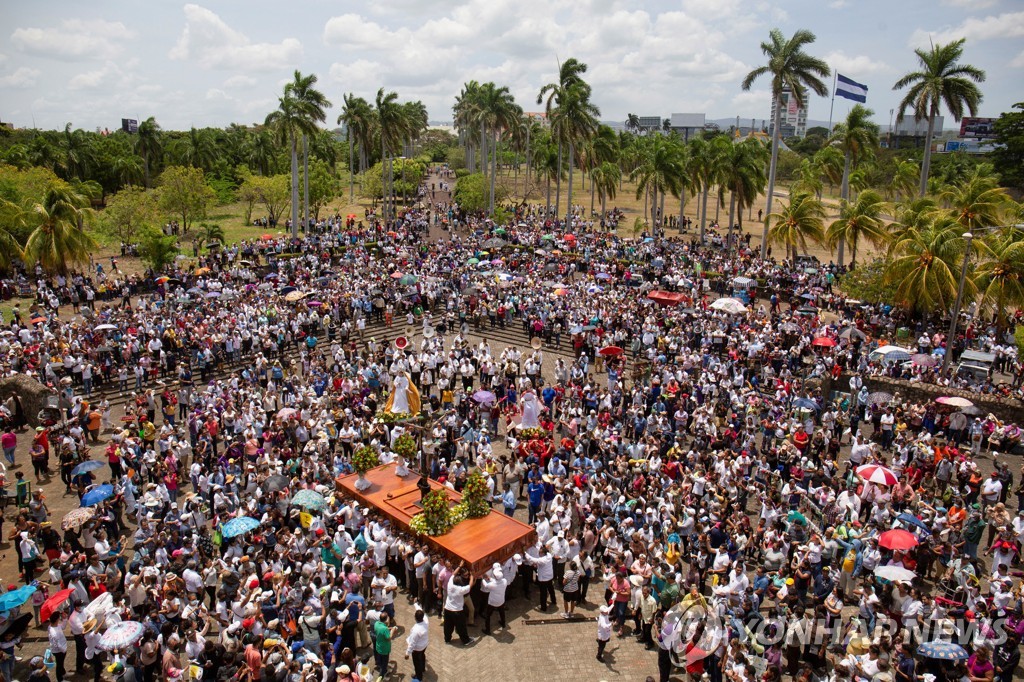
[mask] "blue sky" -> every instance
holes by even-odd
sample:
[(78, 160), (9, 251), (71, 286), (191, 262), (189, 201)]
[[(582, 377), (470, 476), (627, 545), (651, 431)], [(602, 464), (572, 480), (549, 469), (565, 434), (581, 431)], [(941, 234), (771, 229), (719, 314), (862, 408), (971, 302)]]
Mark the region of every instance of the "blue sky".
[[(538, 87), (554, 79), (559, 59), (575, 56), (588, 64), (595, 99), (605, 120), (622, 120), (627, 113), (666, 116), (673, 112), (706, 112), (710, 118), (767, 118), (770, 98), (764, 81), (747, 93), (738, 86), (744, 75), (763, 60), (758, 46), (773, 26), (788, 34), (799, 28), (811, 29), (819, 40), (808, 50), (845, 75), (869, 86), (868, 103), (883, 126), (900, 97), (890, 89), (899, 76), (915, 67), (913, 47), (967, 37), (966, 60), (988, 72), (980, 115), (996, 116), (1024, 96), (1024, 1), (1010, 0), (678, 0), (674, 2), (638, 2), (627, 0), (393, 0), (375, 4), (316, 0), (170, 2), (163, 0), (109, 0), (99, 3), (43, 0), (3, 4), (0, 19), (0, 120), (41, 128), (118, 126), (121, 117), (155, 117), (165, 129), (262, 121), (294, 69), (318, 74), (323, 91), (335, 104), (327, 119), (333, 126), (344, 93), (353, 92), (372, 100), (378, 86), (396, 90), (402, 100), (423, 99), (433, 120), (450, 120), (451, 102), (468, 79), (508, 85), (525, 110), (535, 110)], [(829, 100), (815, 98), (810, 104), (809, 118), (828, 119)], [(836, 118), (843, 116), (852, 103), (837, 99)]]

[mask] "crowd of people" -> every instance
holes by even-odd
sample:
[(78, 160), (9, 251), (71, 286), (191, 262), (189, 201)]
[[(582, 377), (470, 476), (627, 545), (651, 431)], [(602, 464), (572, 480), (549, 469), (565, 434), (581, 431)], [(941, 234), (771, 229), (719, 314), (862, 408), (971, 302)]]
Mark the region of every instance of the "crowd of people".
[[(1024, 489), (1007, 457), (1020, 430), (993, 415), (868, 390), (879, 365), (870, 356), (899, 326), (897, 311), (847, 301), (832, 291), (838, 269), (761, 259), (741, 239), (730, 253), (678, 237), (619, 238), (592, 223), (567, 225), (527, 209), (504, 226), (431, 204), (392, 222), (329, 220), (296, 242), (272, 235), (224, 248), (182, 269), (111, 281), (85, 273), (38, 283), (39, 305), (15, 311), (0, 333), (3, 376), (25, 375), (53, 388), (59, 419), (32, 432), (23, 395), (5, 402), (3, 449), (25, 495), (11, 529), (21, 581), (36, 591), (5, 611), (0, 633), (0, 675), (63, 682), (74, 672), (124, 682), (189, 679), (347, 682), (389, 676), (397, 655), (411, 659), (413, 680), (424, 680), (434, 637), (460, 647), (509, 624), (508, 602), (527, 600), (570, 621), (596, 606), (597, 660), (614, 636), (658, 652), (652, 679), (679, 673), (716, 682), (817, 678), (910, 682), (928, 673), (940, 680), (1011, 681), (1018, 664), (1024, 600), (1017, 566), (1024, 533)], [(387, 463), (401, 434), (416, 434), (431, 477), (459, 491), (472, 470), (484, 473), (493, 508), (535, 525), (537, 544), (476, 576), (387, 519), (336, 493), (335, 478), (353, 472), (352, 454), (368, 445)], [(423, 403), (410, 422), (387, 419), (381, 413), (397, 382), (418, 387)], [(48, 631), (48, 658), (15, 665), (28, 620)], [(737, 276), (761, 282), (747, 306), (721, 305)], [(83, 504), (60, 519), (51, 514), (45, 496), (65, 494)], [(965, 342), (980, 349), (998, 342), (977, 323)], [(922, 322), (917, 332), (934, 348), (947, 342)], [(33, 463), (36, 487), (24, 486), (23, 452)], [(301, 490), (319, 504), (292, 504)], [(939, 641), (949, 660), (926, 653)], [(396, 326), (407, 343), (389, 342)]]

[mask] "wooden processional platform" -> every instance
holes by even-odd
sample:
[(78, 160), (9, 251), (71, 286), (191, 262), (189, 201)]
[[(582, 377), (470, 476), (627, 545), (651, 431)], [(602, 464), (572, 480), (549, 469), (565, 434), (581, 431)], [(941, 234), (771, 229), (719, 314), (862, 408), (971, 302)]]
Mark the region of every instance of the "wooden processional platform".
[[(440, 536), (415, 536), (425, 541), (435, 550), (452, 560), (456, 564), (464, 560), (472, 575), (480, 577), (496, 563), (502, 563), (516, 553), (520, 553), (536, 542), (537, 536), (534, 527), (493, 510), (485, 517), (465, 520), (455, 525), (447, 534)], [(355, 489), (356, 473), (336, 478), (336, 490), (347, 497), (352, 498), (382, 514), (403, 530), (410, 531), (409, 522), (420, 510), (419, 474), (412, 472), (402, 478), (395, 474), (396, 465), (392, 463), (369, 470), (365, 477), (373, 485), (362, 491)], [(462, 500), (461, 495), (436, 481), (428, 479), (432, 490), (446, 490), (452, 506)]]

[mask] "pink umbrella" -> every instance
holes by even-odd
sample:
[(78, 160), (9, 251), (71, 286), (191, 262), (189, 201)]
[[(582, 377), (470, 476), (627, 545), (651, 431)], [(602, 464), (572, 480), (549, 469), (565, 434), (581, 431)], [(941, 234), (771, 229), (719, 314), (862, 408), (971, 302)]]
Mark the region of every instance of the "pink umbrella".
[(871, 464), (859, 466), (856, 470), (857, 475), (866, 481), (881, 485), (892, 486), (898, 481), (898, 477), (894, 472), (887, 468), (879, 465)]

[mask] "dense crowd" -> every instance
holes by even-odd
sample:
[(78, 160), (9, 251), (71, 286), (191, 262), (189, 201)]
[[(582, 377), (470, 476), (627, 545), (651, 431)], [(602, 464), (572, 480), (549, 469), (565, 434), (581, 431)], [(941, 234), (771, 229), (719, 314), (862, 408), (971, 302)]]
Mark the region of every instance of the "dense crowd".
[[(25, 432), (26, 407), (18, 394), (5, 402), (3, 450), (25, 491), (21, 452), (28, 452), (37, 485), (55, 475), (83, 504), (63, 519), (52, 518), (39, 485), (19, 507), (13, 534), (26, 600), (7, 609), (0, 638), (0, 675), (64, 681), (73, 672), (118, 680), (358, 680), (388, 673), (398, 628), (405, 636), (394, 653), (411, 658), (416, 680), (423, 680), (434, 619), (443, 619), (443, 640), (470, 644), (470, 626), (486, 636), (507, 624), (506, 602), (528, 598), (570, 620), (597, 603), (597, 659), (611, 638), (629, 636), (658, 653), (659, 679), (684, 670), (693, 680), (744, 682), (831, 675), (853, 680), (1013, 680), (1024, 622), (1018, 564), (1024, 532), (1024, 489), (1005, 459), (1020, 437), (1018, 427), (964, 406), (923, 403), (867, 389), (874, 373), (922, 372), (871, 358), (902, 325), (898, 312), (845, 299), (833, 291), (837, 268), (759, 259), (742, 240), (714, 250), (682, 237), (617, 238), (593, 223), (564, 225), (535, 211), (523, 211), (504, 228), (444, 205), (429, 205), (384, 225), (367, 216), (324, 221), (298, 242), (269, 235), (140, 279), (102, 271), (37, 281), (38, 305), (16, 310), (0, 334), (4, 376), (27, 375), (54, 388), (57, 416), (52, 425)], [(477, 576), (335, 490), (335, 477), (352, 472), (353, 452), (368, 444), (388, 463), (398, 436), (416, 433), (431, 477), (459, 491), (472, 470), (484, 473), (493, 507), (535, 525), (538, 544)], [(51, 658), (15, 669), (20, 634), (33, 618), (46, 621)], [(380, 418), (395, 383), (416, 385), (424, 400), (412, 424)], [(1017, 359), (978, 323), (955, 348), (1003, 349), (1000, 369), (1013, 370)], [(946, 339), (923, 322), (914, 331), (922, 356), (946, 347)], [(945, 660), (924, 650), (939, 640), (964, 644)], [(409, 344), (388, 343), (381, 330), (398, 326)], [(523, 340), (506, 346), (492, 340), (501, 329)], [(416, 602), (401, 624), (395, 604)], [(442, 239), (426, 239), (432, 225), (445, 227)], [(316, 504), (292, 504), (301, 490)]]

